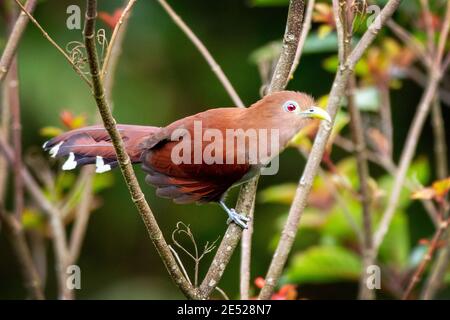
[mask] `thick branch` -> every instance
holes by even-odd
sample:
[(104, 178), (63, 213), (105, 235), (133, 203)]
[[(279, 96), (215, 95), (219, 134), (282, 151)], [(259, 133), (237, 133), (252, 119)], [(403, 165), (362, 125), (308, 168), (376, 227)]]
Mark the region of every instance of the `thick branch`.
[(304, 7), (305, 6), (304, 1), (290, 1), (288, 16), (286, 27), (286, 29), (283, 40), (282, 50), (277, 64), (274, 71), (267, 93), (277, 92), (283, 90), (286, 86), (290, 78), (290, 73), (297, 55), (297, 51), (302, 32), (302, 26)]
[[(103, 62), (101, 73), (104, 84), (106, 99), (112, 108), (112, 92), (116, 70), (122, 50), (122, 46), (132, 8), (137, 0), (126, 0), (124, 3), (124, 9), (115, 27), (107, 48), (105, 58)], [(93, 196), (92, 191), (92, 184), (95, 173), (94, 168), (88, 166), (83, 168), (76, 184), (80, 181), (83, 188), (80, 201), (77, 208), (73, 229), (70, 240), (69, 254), (71, 263), (75, 263), (79, 256), (88, 224)], [(98, 113), (96, 121), (102, 121)]]
[[(283, 45), (279, 60), (275, 69), (274, 78), (278, 75), (280, 77), (277, 81), (273, 80), (271, 82), (272, 86), (267, 91), (272, 92), (282, 90), (287, 83), (290, 72), (292, 67), (301, 33), (302, 19), (304, 4), (304, 0), (291, 0), (289, 8), (284, 40), (288, 40)], [(202, 297), (207, 298), (211, 293), (222, 277), (224, 269), (228, 263), (237, 245), (242, 234), (242, 229), (232, 224), (230, 224), (220, 245), (217, 251), (212, 264), (207, 273), (199, 289)], [(243, 214), (248, 214), (253, 209), (259, 176), (257, 176), (242, 186), (239, 195), (236, 210)], [(277, 66), (280, 64), (287, 64), (283, 66)]]
[(315, 2), (315, 0), (308, 0), (308, 4), (305, 15), (301, 33), (295, 57), (292, 66), (290, 73), (289, 80), (292, 78), (299, 64), (303, 49), (305, 43), (311, 28), (311, 25)]
[(116, 153), (119, 165), (126, 184), (129, 190), (131, 197), (137, 208), (143, 220), (149, 234), (169, 273), (182, 292), (189, 298), (193, 299), (197, 298), (196, 290), (190, 285), (183, 275), (176, 262), (167, 244), (152, 212), (139, 185), (131, 164), (129, 157), (125, 150), (123, 141), (116, 127), (116, 123), (105, 97), (104, 89), (100, 73), (96, 46), (95, 45), (95, 22), (97, 15), (97, 1), (93, 0), (87, 0), (86, 18), (84, 31), (85, 43), (92, 80), (94, 97), (105, 127), (109, 134)]
[[(287, 221), (283, 229), (281, 237), (265, 279), (266, 279), (265, 285), (260, 292), (259, 299), (269, 299), (277, 282), (280, 277), (292, 247), (298, 228), (301, 216), (306, 205), (307, 200), (314, 178), (317, 173), (332, 127), (329, 123), (321, 123), (321, 125), (314, 142), (312, 150), (305, 167), (296, 192), (288, 217)], [(327, 110), (334, 121), (341, 99), (345, 93), (345, 87), (349, 77), (352, 73), (355, 66), (365, 51), (375, 38), (381, 28), (392, 15), (400, 4), (401, 0), (390, 0), (385, 6), (379, 15), (369, 27), (348, 58), (345, 64), (340, 66), (335, 78), (329, 97)]]

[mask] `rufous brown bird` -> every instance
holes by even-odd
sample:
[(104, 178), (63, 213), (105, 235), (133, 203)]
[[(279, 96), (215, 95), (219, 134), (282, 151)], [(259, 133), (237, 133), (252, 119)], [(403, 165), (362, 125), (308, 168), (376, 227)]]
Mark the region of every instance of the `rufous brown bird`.
[[(146, 182), (156, 187), (156, 194), (161, 197), (173, 199), (174, 203), (199, 203), (216, 202), (228, 213), (229, 219), (245, 229), (248, 218), (225, 205), (224, 196), (229, 188), (240, 184), (252, 178), (264, 168), (268, 166), (271, 160), (283, 150), (294, 136), (314, 118), (331, 121), (327, 112), (315, 105), (313, 98), (306, 94), (292, 91), (271, 93), (247, 108), (214, 108), (176, 121), (164, 127), (129, 125), (117, 125), (132, 163), (141, 163), (143, 170), (147, 173)], [(97, 173), (107, 172), (118, 165), (115, 151), (108, 134), (103, 126), (96, 125), (69, 131), (46, 142), (43, 147), (53, 157), (68, 157), (62, 167), (63, 170), (70, 170), (83, 165), (95, 164)]]

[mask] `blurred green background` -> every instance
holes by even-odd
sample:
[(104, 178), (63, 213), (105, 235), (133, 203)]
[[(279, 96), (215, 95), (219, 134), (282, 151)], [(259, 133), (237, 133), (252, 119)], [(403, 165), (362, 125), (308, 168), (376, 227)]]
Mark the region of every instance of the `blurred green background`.
[[(136, 5), (131, 17), (116, 77), (114, 92), (114, 114), (118, 122), (147, 125), (162, 126), (182, 117), (214, 107), (233, 105), (221, 85), (196, 49), (156, 2), (140, 0)], [(113, 172), (114, 183), (98, 195), (101, 202), (92, 215), (78, 264), (82, 272), (82, 289), (76, 292), (76, 297), (84, 299), (102, 298), (145, 299), (163, 298), (174, 299), (183, 297), (170, 279), (146, 232), (143, 224), (129, 197), (119, 172)], [(196, 0), (192, 1), (170, 1), (174, 8), (206, 45), (219, 63), (246, 104), (250, 104), (259, 99), (260, 78), (256, 66), (248, 60), (253, 51), (271, 41), (280, 39), (284, 31), (287, 6), (253, 6), (250, 1), (235, 0), (219, 1)], [(39, 134), (40, 128), (47, 126), (60, 126), (59, 115), (62, 110), (69, 110), (76, 114), (87, 113), (90, 124), (94, 121), (96, 108), (88, 89), (57, 51), (45, 40), (34, 26), (29, 25), (19, 49), (20, 90), (23, 125), (24, 152), (36, 151), (46, 139)], [(167, 239), (178, 221), (189, 224), (200, 246), (224, 234), (226, 217), (217, 205), (178, 205), (155, 196), (153, 188), (144, 185), (142, 170), (136, 170), (149, 202)], [(285, 216), (290, 206), (257, 201), (252, 256), (252, 279), (265, 274)], [(319, 52), (304, 55), (294, 78), (287, 89), (303, 91), (319, 97), (328, 93), (334, 75), (323, 69), (322, 62), (333, 52)], [(62, 47), (70, 41), (82, 41), (81, 30), (67, 30), (66, 25), (66, 9), (68, 5), (77, 4), (84, 9), (84, 1), (60, 0), (56, 1), (41, 1), (36, 9), (35, 16)], [(396, 160), (422, 91), (413, 83), (405, 80), (401, 89), (392, 92)], [(5, 238), (0, 235), (0, 298), (23, 298), (25, 294), (16, 261)], [(357, 278), (346, 277), (331, 281), (301, 282), (298, 290), (301, 295), (313, 298), (355, 298), (357, 290)], [(305, 162), (295, 149), (282, 153), (279, 173), (275, 176), (266, 176), (261, 179), (259, 190), (283, 183), (297, 183)], [(432, 234), (432, 227), (422, 207), (416, 203), (408, 203), (404, 210), (408, 225), (406, 242), (413, 248), (419, 239)], [(237, 249), (220, 285), (231, 297), (238, 297), (239, 251)], [(431, 129), (427, 123), (416, 153), (433, 162)], [(319, 242), (317, 231), (300, 231), (293, 255)], [(47, 244), (49, 262), (47, 292), (48, 297), (56, 297), (52, 261), (52, 246)], [(123, 3), (118, 0), (99, 0), (99, 10), (111, 13)], [(344, 157), (345, 153), (337, 149), (332, 152), (335, 162)], [(210, 254), (201, 265), (201, 276), (212, 259)], [(238, 190), (234, 189), (228, 197), (229, 204), (233, 204)], [(375, 178), (385, 174), (377, 167), (371, 167)], [(444, 119), (450, 118), (449, 108), (443, 107)], [(109, 37), (111, 30), (100, 21), (98, 26), (105, 28)], [(56, 171), (61, 165), (52, 160), (52, 166)], [(434, 172), (429, 170), (428, 182), (432, 181)]]

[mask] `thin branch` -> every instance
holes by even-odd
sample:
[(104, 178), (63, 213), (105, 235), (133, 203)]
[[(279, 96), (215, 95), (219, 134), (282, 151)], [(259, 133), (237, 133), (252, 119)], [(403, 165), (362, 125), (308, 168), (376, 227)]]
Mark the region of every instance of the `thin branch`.
[[(368, 160), (377, 165), (391, 175), (396, 176), (398, 168), (392, 161), (392, 160), (382, 156), (377, 155), (369, 150), (368, 149), (366, 153)], [(421, 199), (421, 203), (435, 226), (435, 227), (439, 227), (439, 216), (438, 211), (435, 206), (431, 200), (427, 200)], [(352, 142), (343, 137), (338, 135), (334, 140), (334, 144), (335, 144), (344, 150), (348, 152), (354, 152), (355, 148)], [(406, 177), (405, 183), (405, 187), (411, 191), (415, 191), (420, 187), (410, 179)]]
[[(171, 237), (174, 244), (180, 249), (194, 261), (194, 287), (197, 288), (198, 284), (199, 268), (201, 260), (208, 254), (215, 249), (216, 243), (220, 237), (219, 237), (214, 241), (210, 243), (207, 241), (203, 248), (202, 254), (199, 254), (198, 246), (194, 235), (191, 230), (189, 225), (187, 225), (182, 222), (178, 222), (175, 229), (172, 233)], [(193, 245), (194, 253), (192, 253), (182, 245), (180, 243), (176, 238), (176, 235), (181, 235), (179, 234), (184, 234), (190, 241)], [(185, 269), (177, 254), (176, 256), (177, 260), (185, 275), (186, 273)], [(172, 252), (174, 252), (173, 248), (170, 247)]]
[(175, 11), (171, 7), (165, 0), (157, 0), (163, 8), (168, 14), (176, 25), (180, 28), (196, 47), (207, 62), (223, 86), (235, 105), (238, 107), (244, 108), (245, 106), (229, 80), (226, 76), (222, 70), (220, 66), (215, 60), (209, 51), (201, 41)]
[(55, 42), (38, 22), (32, 15), (29, 10), (21, 4), (19, 0), (14, 0), (19, 7), (20, 7), (22, 11), (29, 19), (40, 31), (44, 37), (45, 38), (49, 41), (51, 45), (55, 47), (64, 57), (67, 60), (74, 70), (88, 85), (90, 87), (92, 86), (90, 81), (89, 80), (83, 72), (72, 60), (67, 54), (64, 49), (63, 49)]
[[(353, 230), (359, 242), (362, 243), (363, 241), (363, 234), (361, 229), (358, 225), (355, 219), (351, 214), (350, 209), (347, 204), (345, 199), (340, 194), (336, 184), (332, 179), (330, 185), (329, 183), (330, 192), (335, 200), (338, 204), (341, 209), (342, 207), (342, 212), (345, 218), (347, 219), (348, 223)], [(299, 153), (307, 160), (309, 155), (307, 151), (300, 147), (297, 147)], [(318, 170), (318, 174), (324, 181), (327, 177), (326, 173), (320, 166)]]
[(434, 146), (436, 169), (436, 175), (438, 179), (445, 179), (448, 175), (447, 147), (446, 140), (445, 125), (443, 120), (443, 116), (439, 99), (435, 97), (433, 102), (432, 109), (432, 125), (434, 137)]
[(442, 66), (442, 72), (445, 73), (446, 73), (450, 65), (450, 53), (449, 51), (444, 59)]
[(436, 250), (440, 239), (442, 235), (446, 230), (449, 224), (450, 220), (448, 219), (442, 222), (440, 226), (436, 231), (426, 253), (411, 279), (403, 295), (402, 299), (404, 300), (408, 299), (417, 283), (419, 282), (428, 264), (431, 260), (435, 251)]
[[(12, 30), (9, 36), (5, 47), (0, 60), (0, 82), (3, 80), (9, 69), (17, 50), (20, 41), (28, 23), (29, 19), (26, 14), (21, 13), (18, 17)], [(27, 12), (33, 12), (37, 2), (37, 0), (27, 0), (24, 7)]]
[[(11, 122), (9, 102), (9, 96), (8, 98), (9, 88), (3, 84), (1, 90), (2, 91), (1, 104), (1, 121), (0, 136), (4, 138), (6, 142), (9, 141), (10, 133)], [(0, 201), (4, 202), (6, 194), (8, 178), (10, 171), (8, 168), (7, 160), (2, 156), (0, 159)]]
[(192, 283), (186, 270), (178, 254), (174, 248), (173, 250), (173, 247), (169, 245), (169, 248), (176, 259), (176, 260), (184, 275), (186, 279), (192, 287)]
[(225, 292), (225, 291), (218, 287), (214, 288), (223, 296), (224, 300), (230, 300), (230, 299), (226, 293)]
[(386, 24), (397, 37), (417, 56), (418, 56), (421, 62), (426, 66), (432, 66), (432, 61), (428, 55), (427, 55), (423, 46), (415, 37), (400, 25), (396, 23), (392, 18)]
[(442, 70), (443, 63), (442, 63), (445, 51), (446, 44), (448, 39), (450, 28), (450, 2), (447, 2), (447, 6), (445, 15), (444, 20), (440, 34), (437, 47), (437, 51), (435, 61), (436, 59), (436, 65), (440, 65), (441, 67), (440, 69), (442, 73), (443, 68)]
[(124, 9), (112, 33), (102, 66), (101, 75), (104, 82), (105, 91), (107, 96), (107, 101), (112, 105), (112, 87), (114, 82), (114, 78), (116, 66), (121, 53), (123, 40), (126, 31), (130, 13), (133, 7), (137, 0), (129, 0)]
[(379, 112), (381, 123), (380, 128), (387, 141), (388, 148), (387, 153), (388, 157), (392, 160), (392, 155), (394, 148), (392, 113), (391, 106), (389, 86), (385, 84), (379, 84), (378, 88), (380, 95), (380, 108)]
[(41, 300), (45, 299), (40, 276), (35, 266), (21, 225), (15, 217), (3, 211), (1, 204), (0, 206), (0, 221), (10, 242), (19, 263), (21, 272), (24, 279), (25, 285), (28, 291), (29, 295), (32, 299)]
[[(306, 205), (308, 195), (311, 189), (314, 178), (317, 173), (332, 127), (330, 123), (322, 123), (315, 139), (312, 149), (301, 178), (285, 225), (282, 232), (282, 235), (265, 278), (266, 282), (259, 295), (258, 299), (269, 299), (280, 277), (292, 247), (298, 228), (301, 216)], [(345, 93), (345, 86), (356, 64), (362, 56), (365, 51), (373, 41), (381, 28), (397, 9), (400, 4), (401, 0), (390, 0), (385, 6), (379, 15), (369, 27), (348, 58), (345, 64), (340, 66), (335, 78), (329, 97), (327, 110), (334, 121), (341, 99)]]
[[(297, 50), (298, 44), (300, 39), (303, 15), (304, 0), (291, 0), (290, 2), (287, 20), (282, 49), (268, 92), (273, 92), (282, 90), (289, 80), (289, 76)], [(205, 298), (209, 297), (211, 293), (217, 285), (221, 278), (225, 269), (229, 262), (233, 253), (239, 242), (242, 233), (242, 229), (234, 224), (230, 224), (218, 249), (211, 265), (199, 289), (200, 295)], [(242, 185), (236, 206), (236, 211), (248, 215), (253, 209), (259, 176), (256, 176), (248, 182)], [(273, 78), (280, 77), (275, 81)]]
[(421, 62), (426, 66), (432, 66), (432, 61), (426, 53), (424, 48), (422, 44), (405, 29), (400, 25), (396, 23), (392, 18), (386, 24), (397, 37), (417, 56), (418, 56)]
[(421, 7), (423, 12), (424, 16), (425, 27), (427, 35), (427, 49), (429, 56), (433, 56), (434, 54), (434, 30), (433, 26), (432, 15), (429, 5), (429, 1), (427, 0), (420, 0)]
[(443, 236), (447, 244), (444, 248), (440, 249), (437, 257), (429, 273), (429, 276), (422, 290), (421, 295), (421, 299), (426, 300), (432, 300), (438, 291), (442, 286), (448, 267), (450, 260), (450, 233), (447, 229)]
[[(417, 68), (413, 66), (412, 66), (406, 70), (407, 76), (421, 87), (426, 88), (427, 82), (428, 81), (426, 76), (422, 71)], [(441, 87), (440, 89), (439, 87), (439, 92), (438, 96), (441, 101), (442, 102), (448, 106), (450, 106), (450, 93), (446, 89)]]
[(440, 79), (440, 77), (435, 74), (432, 75), (426, 90), (423, 95), (414, 119), (408, 134), (404, 149), (403, 150), (398, 168), (390, 195), (387, 207), (382, 216), (382, 218), (374, 237), (374, 250), (377, 252), (388, 230), (391, 221), (396, 210), (401, 191), (404, 185), (408, 168), (412, 160), (423, 125), (427, 116)]
[(387, 232), (397, 207), (401, 191), (403, 187), (407, 172), (415, 152), (418, 141), (425, 121), (431, 108), (432, 103), (438, 89), (439, 84), (442, 77), (441, 68), (441, 61), (445, 47), (441, 44), (444, 43), (448, 36), (450, 25), (450, 1), (447, 5), (446, 15), (440, 36), (437, 54), (433, 65), (429, 71), (429, 80), (425, 91), (421, 99), (412, 124), (408, 133), (404, 148), (402, 152), (397, 172), (391, 192), (387, 207), (382, 216), (382, 218), (374, 237), (374, 250), (377, 252)]
[[(48, 200), (43, 192), (30, 173), (25, 169), (27, 168), (23, 167), (21, 173), (24, 185), (38, 206), (48, 215), (53, 238), (53, 242), (56, 261), (55, 266), (58, 283), (59, 294), (59, 298), (64, 299), (72, 299), (73, 293), (66, 285), (67, 276), (66, 271), (68, 265), (67, 248), (67, 244), (64, 226), (61, 219), (60, 213)], [(4, 139), (4, 137), (0, 136), (0, 150), (4, 155), (7, 160), (9, 165), (12, 167), (14, 162), (14, 152)]]
[(73, 227), (70, 239), (69, 246), (69, 264), (75, 264), (79, 256), (85, 235), (86, 229), (88, 224), (93, 196), (92, 184), (93, 182), (93, 174), (95, 174), (95, 170), (91, 167), (87, 167), (87, 170), (83, 171), (81, 179), (84, 182), (82, 192), (80, 196), (81, 200), (76, 211), (75, 221)]
[(86, 15), (84, 33), (85, 43), (87, 54), (93, 85), (93, 95), (102, 118), (104, 126), (111, 138), (117, 157), (120, 168), (126, 184), (129, 190), (131, 197), (137, 208), (143, 220), (151, 239), (162, 259), (169, 273), (173, 280), (184, 294), (189, 298), (193, 299), (198, 298), (196, 290), (192, 287), (184, 276), (177, 263), (168, 246), (140, 187), (134, 172), (128, 155), (125, 150), (123, 141), (116, 127), (116, 122), (112, 115), (108, 103), (105, 98), (105, 94), (103, 84), (100, 73), (96, 46), (95, 43), (95, 23), (97, 15), (97, 0), (87, 0)]
[[(363, 271), (360, 276), (358, 299), (370, 300), (374, 299), (374, 291), (368, 288), (366, 284), (368, 275), (366, 271), (367, 267), (373, 264), (373, 255), (372, 248), (373, 244), (372, 233), (371, 200), (368, 183), (369, 183), (370, 176), (366, 152), (367, 147), (366, 145), (360, 111), (356, 105), (354, 94), (356, 87), (356, 80), (354, 75), (350, 75), (347, 85), (347, 91), (346, 95), (347, 101), (347, 106), (350, 117), (350, 127), (353, 144), (355, 148), (354, 152), (356, 159), (359, 182), (359, 191), (362, 208), (363, 228), (363, 236), (361, 244), (363, 261)], [(349, 20), (354, 18), (348, 14), (352, 9), (353, 3), (346, 0), (333, 0), (334, 15), (338, 32), (338, 48), (341, 58), (340, 65), (344, 64), (352, 49), (351, 45), (353, 36), (352, 26), (354, 22)]]
[(11, 110), (12, 122), (12, 142), (14, 150), (14, 157), (15, 159), (13, 168), (14, 174), (14, 210), (16, 218), (20, 221), (21, 219), (24, 206), (24, 198), (23, 185), (21, 173), (22, 167), (22, 134), (21, 115), (19, 95), (19, 83), (17, 65), (17, 58), (15, 55), (11, 64), (7, 79), (8, 80), (5, 84), (9, 89), (8, 95), (9, 101), (9, 106)]

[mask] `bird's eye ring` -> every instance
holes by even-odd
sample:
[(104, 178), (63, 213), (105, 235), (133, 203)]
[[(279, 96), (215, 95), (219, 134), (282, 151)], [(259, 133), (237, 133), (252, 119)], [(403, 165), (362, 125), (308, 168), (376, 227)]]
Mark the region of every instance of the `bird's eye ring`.
[(288, 101), (283, 104), (283, 109), (287, 112), (294, 112), (298, 109), (298, 105), (297, 102), (293, 101)]

